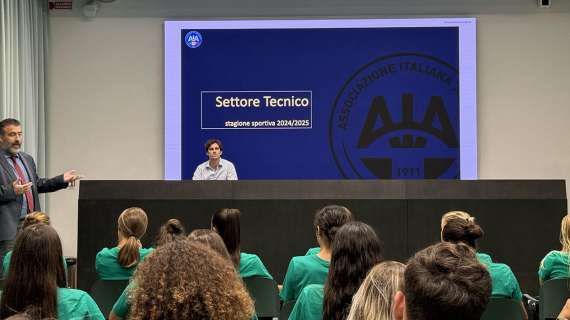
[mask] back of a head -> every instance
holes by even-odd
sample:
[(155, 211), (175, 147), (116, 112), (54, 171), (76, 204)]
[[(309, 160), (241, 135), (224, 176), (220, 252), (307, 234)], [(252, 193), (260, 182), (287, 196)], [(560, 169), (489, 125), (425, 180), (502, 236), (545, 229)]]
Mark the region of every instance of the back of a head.
[(360, 222), (349, 222), (342, 226), (338, 231), (335, 239), (332, 244), (332, 253), (328, 277), (325, 284), (323, 307), (323, 319), (345, 319), (348, 314), (353, 295), (355, 294), (370, 269), (382, 260), (382, 250), (380, 241), (374, 230), (367, 224)]
[(233, 262), (235, 267), (239, 269), (240, 255), (240, 217), (241, 213), (239, 209), (228, 208), (224, 208), (219, 210), (213, 215), (211, 224), (213, 229), (220, 235), (223, 240)]
[(353, 298), (348, 320), (365, 320), (369, 319), (388, 320), (392, 320), (392, 302), (394, 294), (398, 291), (403, 284), (405, 265), (399, 262), (393, 261), (385, 261), (372, 268), (356, 293)]
[(453, 320), (457, 319), (472, 320), (479, 320), (489, 300), (491, 293), (491, 278), (485, 266), (478, 262), (474, 250), (465, 244), (459, 243), (441, 242), (426, 248), (416, 253), (408, 262), (404, 276), (404, 292), (408, 319), (421, 320)]
[(448, 219), (442, 229), (441, 234), (442, 240), (455, 243), (461, 242), (466, 244), (475, 249), (477, 248), (477, 240), (484, 235), (483, 229), (476, 223), (474, 218), (471, 217), (467, 219), (457, 217), (453, 217)]
[(143, 319), (147, 320), (172, 319), (229, 319), (249, 319), (254, 313), (253, 303), (242, 282), (232, 265), (209, 248), (201, 244), (191, 241), (175, 241), (158, 248), (139, 265), (135, 274), (134, 281), (137, 285), (131, 293), (131, 306), (129, 318), (135, 320)]
[(49, 217), (46, 213), (42, 212), (36, 211), (30, 213), (26, 215), (23, 222), (22, 223), (22, 229), (23, 229), (31, 225), (37, 224), (40, 223), (48, 225), (50, 225), (50, 219)]
[(324, 238), (325, 242), (329, 245), (333, 242), (336, 234), (339, 228), (346, 223), (353, 220), (353, 216), (349, 209), (343, 206), (333, 205), (328, 205), (319, 210), (315, 213), (314, 222), (314, 227), (319, 230), (320, 235)]
[(191, 232), (188, 237), (188, 240), (195, 241), (204, 245), (210, 248), (219, 254), (224, 258), (231, 262), (231, 258), (224, 243), (222, 239), (218, 233), (212, 230), (208, 229), (196, 229)]
[(120, 248), (118, 258), (119, 264), (126, 268), (134, 267), (139, 261), (140, 256), (139, 249), (139, 240), (146, 232), (148, 221), (147, 215), (143, 209), (136, 207), (130, 207), (122, 212), (118, 219), (118, 231), (126, 240), (125, 244)]
[(177, 219), (170, 219), (161, 226), (157, 235), (155, 242), (156, 248), (170, 242), (174, 241), (185, 240), (186, 238), (186, 232), (184, 227), (181, 222)]
[(8, 275), (5, 281), (0, 308), (0, 318), (4, 318), (17, 313), (32, 309), (40, 310), (42, 318), (57, 317), (57, 287), (66, 287), (66, 280), (63, 262), (61, 242), (56, 231), (50, 226), (39, 223), (23, 229), (16, 239), (10, 263)]

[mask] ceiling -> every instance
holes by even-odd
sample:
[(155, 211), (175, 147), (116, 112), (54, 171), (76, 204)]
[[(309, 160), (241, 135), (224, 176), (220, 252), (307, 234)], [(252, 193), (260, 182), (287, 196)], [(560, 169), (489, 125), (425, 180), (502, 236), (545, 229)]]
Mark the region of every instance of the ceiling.
[[(552, 5), (548, 8), (539, 8), (536, 0), (207, 0), (96, 0), (99, 4), (96, 13), (96, 17), (152, 17), (175, 18), (251, 18), (272, 17), (276, 18), (333, 17), (382, 17), (413, 16), (469, 16), (483, 14), (535, 14), (566, 13), (570, 12), (570, 0), (549, 0)], [(83, 6), (91, 0), (73, 0), (73, 10), (51, 10), (50, 14), (56, 16), (83, 16)]]

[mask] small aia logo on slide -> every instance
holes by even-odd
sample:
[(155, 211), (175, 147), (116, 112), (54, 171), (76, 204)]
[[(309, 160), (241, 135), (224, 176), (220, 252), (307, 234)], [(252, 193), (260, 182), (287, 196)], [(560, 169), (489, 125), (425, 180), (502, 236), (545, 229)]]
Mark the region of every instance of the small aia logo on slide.
[(197, 31), (191, 31), (186, 34), (185, 38), (185, 42), (188, 47), (193, 48), (197, 48), (202, 44), (203, 40), (203, 38), (201, 34)]
[(455, 67), (439, 58), (420, 53), (396, 53), (377, 58), (361, 67), (351, 75), (339, 92), (333, 106), (329, 124), (329, 141), (334, 160), (342, 176), (349, 179), (459, 179), (459, 173), (459, 89), (458, 71)]

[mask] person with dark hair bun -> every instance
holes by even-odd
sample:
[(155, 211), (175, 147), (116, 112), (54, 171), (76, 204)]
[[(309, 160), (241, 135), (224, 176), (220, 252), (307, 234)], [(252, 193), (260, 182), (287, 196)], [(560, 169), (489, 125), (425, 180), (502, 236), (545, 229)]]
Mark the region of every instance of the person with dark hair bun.
[(324, 207), (316, 212), (314, 220), (314, 226), (317, 242), (320, 244), (316, 253), (300, 256), (293, 257), (290, 262), (283, 282), (283, 286), (279, 296), (282, 301), (296, 300), (304, 287), (311, 284), (324, 284), (328, 275), (331, 256), (331, 245), (339, 228), (346, 223), (352, 221), (353, 217), (351, 212), (346, 207), (335, 205), (330, 205)]
[(161, 226), (157, 235), (155, 242), (155, 247), (158, 247), (164, 244), (174, 241), (185, 240), (186, 238), (186, 232), (184, 227), (181, 222), (177, 219), (170, 219)]
[(338, 231), (332, 244), (332, 251), (329, 274), (324, 285), (312, 284), (307, 286), (302, 290), (290, 316), (289, 320), (308, 320), (325, 319), (329, 320), (346, 319), (349, 313), (353, 296), (357, 291), (371, 268), (382, 261), (382, 249), (380, 240), (373, 229), (367, 224), (360, 222), (350, 222), (343, 225)]
[(63, 261), (61, 242), (57, 233), (51, 226), (40, 223), (23, 228), (16, 239), (12, 257), (9, 267), (9, 275), (5, 280), (0, 305), (0, 318), (4, 319), (18, 313), (33, 310), (35, 319), (105, 319), (94, 300), (84, 291), (66, 288), (66, 282)]
[[(478, 249), (477, 242), (484, 234), (483, 229), (476, 223), (475, 218), (464, 212), (460, 215), (453, 214), (453, 212), (448, 212), (442, 218), (442, 224), (441, 237), (442, 241), (454, 243), (463, 243), (476, 250)], [(522, 293), (517, 279), (509, 266), (502, 263), (495, 263), (489, 255), (484, 253), (476, 253), (479, 262), (486, 266), (492, 279), (492, 297), (505, 298), (514, 299), (521, 302), (521, 307), (526, 320), (527, 314), (522, 301)]]
[(241, 213), (239, 209), (229, 208), (224, 208), (217, 211), (212, 217), (211, 223), (212, 229), (218, 233), (223, 240), (230, 255), (232, 262), (242, 278), (245, 278), (257, 276), (266, 278), (273, 279), (269, 273), (261, 260), (257, 255), (241, 252), (240, 245), (240, 219)]
[(118, 245), (111, 248), (105, 248), (98, 252), (96, 257), (95, 266), (100, 279), (107, 280), (127, 280), (132, 276), (138, 263), (144, 259), (154, 249), (150, 248), (143, 248), (140, 239), (146, 232), (148, 221), (146, 212), (142, 209), (137, 207), (131, 207), (124, 210), (118, 218), (117, 223)]

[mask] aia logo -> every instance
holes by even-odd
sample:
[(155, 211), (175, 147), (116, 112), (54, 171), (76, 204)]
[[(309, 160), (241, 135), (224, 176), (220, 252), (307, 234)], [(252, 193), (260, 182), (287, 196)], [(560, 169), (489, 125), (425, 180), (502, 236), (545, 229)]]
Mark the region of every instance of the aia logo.
[(187, 46), (191, 48), (197, 48), (202, 44), (203, 40), (202, 35), (197, 31), (191, 31), (186, 34), (186, 35), (184, 39)]
[(459, 179), (459, 99), (458, 92), (459, 82), (457, 69), (445, 62), (430, 56), (414, 53), (400, 53), (379, 58), (357, 70), (345, 84), (337, 96), (332, 111), (329, 126), (329, 141), (335, 162), (342, 176), (351, 179), (433, 179), (440, 178)]

